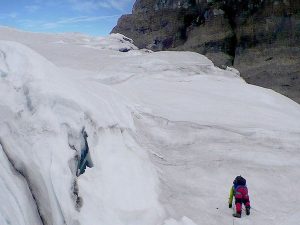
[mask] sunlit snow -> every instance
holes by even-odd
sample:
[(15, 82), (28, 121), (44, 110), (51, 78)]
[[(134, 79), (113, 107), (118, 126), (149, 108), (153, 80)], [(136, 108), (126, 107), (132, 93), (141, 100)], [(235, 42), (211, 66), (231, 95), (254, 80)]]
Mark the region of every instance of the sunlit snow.
[[(215, 225), (241, 224), (246, 225), (296, 225), (300, 219), (300, 105), (271, 90), (247, 84), (233, 67), (223, 70), (217, 68), (204, 56), (189, 52), (152, 52), (144, 49), (138, 50), (129, 39), (117, 33), (106, 37), (91, 37), (79, 34), (65, 34), (49, 35), (38, 33), (28, 33), (4, 27), (0, 27), (0, 188), (0, 225)], [(227, 203), (232, 180), (238, 175), (243, 175), (247, 180), (252, 208), (250, 217), (243, 214), (241, 219), (233, 218)], [(85, 131), (93, 167), (87, 168), (82, 175), (77, 176), (78, 157), (84, 145), (83, 131)]]

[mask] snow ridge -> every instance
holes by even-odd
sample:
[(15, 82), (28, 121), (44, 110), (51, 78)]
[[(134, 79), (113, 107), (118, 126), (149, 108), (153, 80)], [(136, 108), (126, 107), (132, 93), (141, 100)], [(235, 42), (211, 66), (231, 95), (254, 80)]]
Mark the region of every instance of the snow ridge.
[[(15, 171), (17, 175), (22, 177), (24, 181), (26, 187), (25, 188), (29, 190), (31, 195), (27, 196), (33, 203), (34, 201), (34, 205), (29, 205), (29, 210), (32, 210), (31, 214), (35, 214), (37, 213), (40, 218), (40, 220), (35, 220), (34, 223), (38, 225), (41, 224), (45, 225), (42, 215), (40, 214), (38, 204), (35, 198), (34, 194), (28, 181), (29, 181), (25, 174), (21, 171), (15, 167), (13, 160), (8, 157), (7, 151), (3, 142), (0, 137), (0, 148), (2, 151), (1, 156), (3, 152), (4, 153), (3, 157), (1, 161), (4, 163), (3, 160), (7, 159), (8, 162), (11, 169), (12, 167), (13, 171)], [(28, 224), (32, 223), (32, 221), (25, 219), (25, 217), (23, 213), (22, 217), (26, 220), (23, 222), (27, 222), (24, 224)], [(22, 205), (18, 204), (19, 209), (22, 213), (22, 207), (25, 207)], [(1, 224), (6, 224), (7, 221), (3, 221)], [(17, 198), (16, 201), (18, 201)], [(36, 210), (37, 212), (34, 211)], [(33, 216), (36, 217), (38, 216)]]
[[(134, 128), (132, 114), (134, 109), (109, 87), (100, 84), (80, 83), (61, 77), (62, 72), (44, 58), (21, 44), (10, 42), (0, 42), (0, 48), (7, 54), (3, 64), (8, 64), (7, 76), (1, 79), (1, 95), (6, 97), (1, 103), (0, 112), (2, 116), (0, 122), (1, 126), (0, 135), (10, 150), (8, 154), (9, 158), (14, 160), (15, 168), (24, 172), (36, 201), (43, 224), (59, 225), (64, 224), (83, 224), (91, 219), (90, 224), (96, 223), (113, 224), (122, 224), (122, 216), (137, 223), (146, 223), (146, 221), (156, 221), (162, 210), (157, 199), (156, 186), (158, 182), (150, 163), (146, 163), (147, 153), (138, 152), (141, 150), (132, 137)], [(97, 156), (95, 161), (96, 169), (90, 171), (82, 177), (76, 179), (76, 160), (74, 160), (78, 154), (70, 145), (70, 131), (73, 136), (80, 133), (83, 126), (90, 135), (90, 145), (91, 153)], [(118, 179), (108, 174), (115, 174), (116, 161), (122, 169), (123, 179), (117, 174)], [(100, 203), (106, 206), (101, 215), (90, 210)], [(127, 179), (136, 182), (137, 186), (124, 189), (120, 184), (124, 183), (128, 186)], [(147, 193), (149, 197), (147, 201), (139, 198), (135, 201), (131, 200), (133, 196), (143, 196)], [(112, 148), (115, 144), (111, 143), (111, 138), (117, 143), (118, 151)], [(94, 185), (90, 185), (85, 179), (92, 179)], [(78, 143), (71, 143), (79, 146), (83, 144), (78, 137)], [(140, 216), (132, 211), (143, 212)], [(144, 158), (145, 163), (141, 164), (140, 158)], [(91, 85), (96, 87), (91, 91)], [(100, 194), (95, 193), (94, 190), (98, 190)], [(81, 210), (77, 207), (82, 204)], [(138, 167), (140, 172), (135, 172)], [(11, 220), (10, 215), (6, 220)], [(79, 151), (82, 147), (76, 147)], [(97, 202), (91, 200), (97, 198)], [(115, 154), (116, 159), (111, 157)], [(77, 189), (75, 183), (79, 184)], [(109, 184), (106, 188), (105, 182)], [(124, 193), (127, 198), (122, 197)], [(119, 200), (116, 196), (120, 196)]]

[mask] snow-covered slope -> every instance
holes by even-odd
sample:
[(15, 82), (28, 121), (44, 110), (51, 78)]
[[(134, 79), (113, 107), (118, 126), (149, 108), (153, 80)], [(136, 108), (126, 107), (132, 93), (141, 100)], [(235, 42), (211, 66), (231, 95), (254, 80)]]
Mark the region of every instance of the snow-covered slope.
[[(187, 52), (161, 52), (153, 53), (143, 50), (137, 50), (130, 40), (120, 35), (113, 35), (106, 38), (97, 38), (76, 34), (51, 35), (27, 33), (2, 27), (0, 31), (0, 124), (1, 202), (6, 202), (0, 206), (0, 224), (95, 225), (150, 225), (259, 224), (294, 225), (300, 220), (299, 191), (300, 185), (300, 105), (272, 91), (247, 84), (232, 70), (219, 70), (204, 56)], [(252, 206), (251, 216), (233, 220), (227, 204), (228, 192), (234, 177), (241, 174), (247, 178)], [(94, 166), (79, 177), (76, 177), (77, 158), (84, 142), (83, 129), (88, 133), (87, 140)]]

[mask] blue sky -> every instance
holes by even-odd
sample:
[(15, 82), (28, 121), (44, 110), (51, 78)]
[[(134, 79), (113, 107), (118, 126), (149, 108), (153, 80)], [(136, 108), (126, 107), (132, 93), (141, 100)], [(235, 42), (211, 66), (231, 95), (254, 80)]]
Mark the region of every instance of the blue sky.
[(12, 27), (28, 31), (39, 32), (49, 32), (54, 33), (67, 32), (77, 32), (86, 33), (92, 35), (107, 35), (116, 24), (119, 17), (123, 14), (130, 13), (135, 0), (0, 0), (0, 25)]

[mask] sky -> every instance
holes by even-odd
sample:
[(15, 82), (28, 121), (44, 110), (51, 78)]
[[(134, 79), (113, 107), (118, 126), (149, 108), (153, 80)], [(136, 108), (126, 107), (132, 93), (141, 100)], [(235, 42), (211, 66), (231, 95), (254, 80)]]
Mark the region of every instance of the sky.
[(27, 31), (51, 33), (74, 32), (78, 32), (96, 36), (104, 36), (108, 34), (117, 23), (118, 18), (122, 15), (130, 13), (135, 0), (0, 0), (0, 25), (11, 27)]

